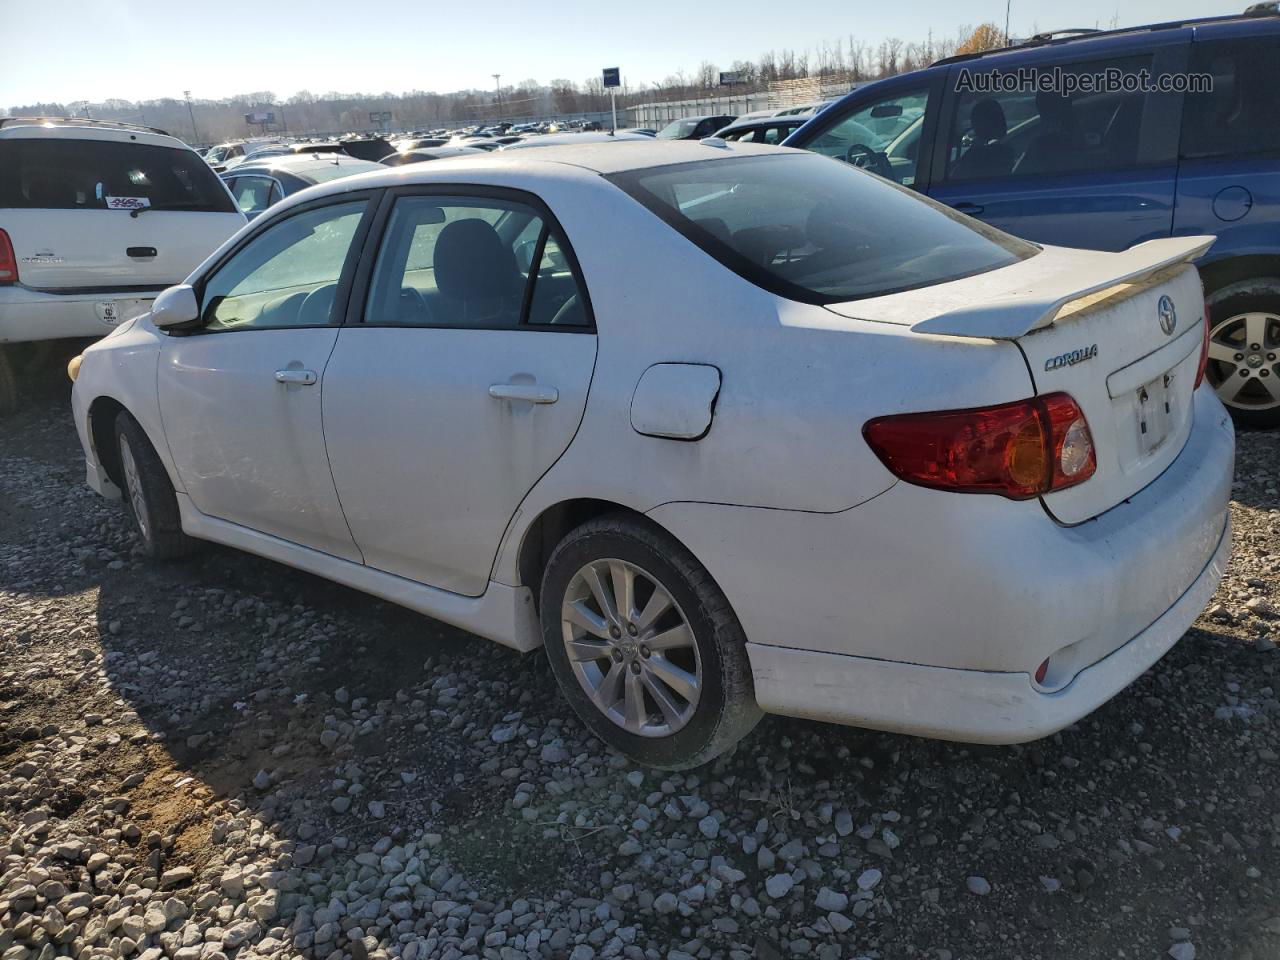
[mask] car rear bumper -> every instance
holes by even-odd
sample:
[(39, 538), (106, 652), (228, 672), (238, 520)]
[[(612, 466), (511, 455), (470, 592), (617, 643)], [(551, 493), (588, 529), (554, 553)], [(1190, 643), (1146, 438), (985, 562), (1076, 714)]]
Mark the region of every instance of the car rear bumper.
[[(1039, 502), (945, 493), (901, 483), (843, 514), (823, 514), (706, 504), (668, 504), (649, 512), (702, 561), (726, 595), (746, 633), (761, 705), (768, 711), (933, 735), (995, 742), (1035, 738), (1082, 716), (1129, 683), (1175, 642), (1213, 592), (1230, 552), (1228, 508), (1234, 463), (1234, 433), (1228, 415), (1211, 390), (1196, 391), (1192, 428), (1183, 449), (1160, 477), (1122, 503), (1084, 523), (1066, 527), (1052, 520)], [(1043, 686), (1031, 678), (1045, 660), (1048, 664)]]
[(20, 286), (0, 287), (0, 343), (10, 343), (71, 338), (95, 338), (104, 336), (121, 323), (146, 312), (163, 287), (152, 290), (111, 291), (86, 293), (57, 293), (35, 290)]
[(1079, 672), (1065, 687), (1049, 692), (1037, 688), (1029, 674), (953, 669), (749, 643), (757, 703), (767, 712), (963, 742), (1002, 744), (1025, 742), (1047, 736), (1081, 719), (1115, 696), (1161, 658), (1180, 639), (1214, 593), (1231, 557), (1231, 529), (1228, 521), (1213, 556), (1190, 587), (1158, 620), (1106, 657)]

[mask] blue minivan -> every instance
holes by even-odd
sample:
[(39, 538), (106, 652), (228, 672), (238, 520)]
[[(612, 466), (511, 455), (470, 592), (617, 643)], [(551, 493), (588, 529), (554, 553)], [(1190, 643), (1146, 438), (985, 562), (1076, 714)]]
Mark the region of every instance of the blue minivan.
[(1213, 234), (1219, 239), (1200, 263), (1212, 333), (1207, 376), (1238, 421), (1257, 426), (1280, 427), (1280, 2), (1252, 6), (1242, 15), (1166, 23), (1121, 30), (1042, 34), (1019, 46), (942, 60), (927, 68), (860, 87), (791, 134), (785, 142), (866, 168), (1016, 235), (1041, 243), (1118, 251), (1156, 237)]

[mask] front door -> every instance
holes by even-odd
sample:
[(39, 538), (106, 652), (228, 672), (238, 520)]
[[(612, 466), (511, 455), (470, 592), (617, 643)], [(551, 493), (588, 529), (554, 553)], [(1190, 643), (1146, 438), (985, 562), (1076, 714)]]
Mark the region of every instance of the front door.
[(326, 440), (333, 474), (352, 533), (369, 566), (464, 595), (483, 593), (502, 535), (524, 496), (570, 444), (582, 417), (595, 360), (596, 340), (589, 302), (574, 258), (558, 226), (537, 200), (523, 193), (453, 187), (448, 195), (407, 191), (394, 198), (358, 318), (354, 306), (327, 369), (323, 402)]
[(161, 351), (157, 385), (166, 439), (183, 487), (199, 512), (355, 562), (361, 558), (342, 515), (325, 452), (320, 406), (326, 367), (338, 335), (339, 286), (349, 282), (369, 199), (344, 197), (301, 209), (255, 235), (204, 281), (201, 288), (202, 324), (199, 330), (170, 335)]

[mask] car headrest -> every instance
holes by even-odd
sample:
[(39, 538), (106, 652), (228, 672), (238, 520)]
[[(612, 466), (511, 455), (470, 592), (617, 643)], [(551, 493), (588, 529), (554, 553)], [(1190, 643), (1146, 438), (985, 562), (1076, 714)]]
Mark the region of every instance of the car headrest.
[(501, 239), (492, 225), (478, 217), (452, 221), (440, 231), (434, 250), (434, 273), (437, 289), (445, 296), (458, 300), (489, 299), (505, 295), (509, 284), (518, 278), (519, 273), (514, 253)]

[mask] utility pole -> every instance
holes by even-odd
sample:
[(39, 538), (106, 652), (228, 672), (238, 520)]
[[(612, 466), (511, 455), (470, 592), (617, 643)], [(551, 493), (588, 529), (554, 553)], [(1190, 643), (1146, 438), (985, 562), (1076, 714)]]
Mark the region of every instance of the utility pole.
[(495, 120), (501, 120), (501, 98), (500, 73), (491, 74), (495, 81), (496, 97)]
[(1006, 24), (1004, 41), (1007, 47), (1009, 44), (1010, 16), (1011, 0), (1006, 0)]
[(200, 138), (199, 137), (195, 122), (190, 89), (183, 92), (188, 107), (193, 133), (193, 144), (198, 143)]

